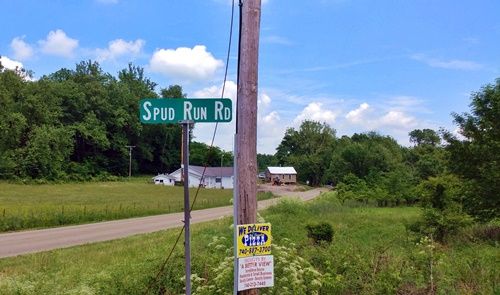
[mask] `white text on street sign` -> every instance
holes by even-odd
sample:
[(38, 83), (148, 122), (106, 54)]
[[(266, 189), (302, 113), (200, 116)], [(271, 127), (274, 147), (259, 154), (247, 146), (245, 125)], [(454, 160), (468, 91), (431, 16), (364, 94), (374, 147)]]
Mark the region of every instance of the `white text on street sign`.
[(188, 99), (180, 98), (170, 98), (166, 99), (141, 99), (139, 103), (140, 122), (147, 124), (161, 124), (176, 123), (187, 120), (197, 122), (230, 122), (232, 119), (232, 102), (230, 99), (198, 98), (192, 98)]

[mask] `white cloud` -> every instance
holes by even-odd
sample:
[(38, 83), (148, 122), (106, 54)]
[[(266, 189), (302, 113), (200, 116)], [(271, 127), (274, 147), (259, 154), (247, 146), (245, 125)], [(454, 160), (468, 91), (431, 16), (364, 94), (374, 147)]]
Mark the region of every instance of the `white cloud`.
[(20, 77), (27, 81), (34, 81), (36, 80), (32, 77), (31, 77), (29, 73), (24, 71), (23, 65), (20, 61), (13, 60), (5, 56), (0, 56), (0, 62), (4, 68), (15, 71)]
[(299, 124), (305, 120), (312, 120), (316, 121), (330, 123), (328, 124), (334, 123), (337, 116), (337, 114), (330, 110), (324, 108), (322, 103), (318, 102), (312, 102), (302, 110), (302, 111), (294, 120), (294, 124)]
[(434, 128), (434, 124), (425, 120), (417, 118), (413, 114), (418, 113), (420, 108), (424, 108), (422, 101), (410, 96), (397, 96), (385, 100), (375, 105), (369, 105), (365, 102), (361, 104), (356, 108), (348, 112), (345, 116), (345, 121), (339, 122), (338, 127), (341, 134), (348, 134), (371, 131), (376, 131), (383, 135), (389, 135), (396, 139), (401, 145), (409, 145), (408, 137), (408, 133), (415, 128)]
[(24, 37), (16, 37), (11, 41), (10, 46), (13, 51), (14, 57), (15, 58), (20, 60), (24, 60), (28, 59), (33, 56), (34, 52), (33, 48), (28, 44), (24, 41)]
[(350, 111), (345, 117), (347, 120), (353, 123), (360, 123), (364, 121), (365, 119), (366, 114), (370, 111), (370, 105), (366, 103), (362, 103), (358, 108)]
[[(222, 93), (222, 85), (218, 86), (213, 86), (207, 87), (200, 90), (194, 92), (194, 97), (199, 98), (220, 98)], [(225, 84), (224, 94), (224, 98), (228, 98), (232, 100), (234, 105), (236, 100), (237, 92), (237, 85), (235, 82), (228, 80)]]
[(262, 121), (267, 124), (273, 124), (277, 123), (280, 119), (280, 117), (277, 111), (273, 111), (271, 112), (262, 118)]
[[(258, 98), (257, 131), (257, 148), (259, 153), (270, 153), (274, 154), (276, 146), (280, 143), (286, 127), (281, 122), (281, 118), (277, 110), (268, 110), (271, 106), (272, 98), (266, 93), (262, 91)], [(236, 114), (236, 107), (237, 85), (234, 81), (227, 81), (226, 84), (224, 97), (229, 98), (233, 101), (233, 118), (232, 122), (219, 124), (214, 144), (226, 150), (233, 151), (233, 142), (235, 130)], [(216, 124), (207, 123), (195, 125), (194, 132), (195, 140), (210, 144), (214, 130)], [(223, 85), (216, 85), (207, 87), (194, 92), (192, 97), (201, 98), (220, 98)]]
[(11, 70), (15, 70), (17, 69), (19, 70), (23, 68), (23, 64), (21, 62), (13, 60), (5, 56), (0, 56), (0, 62), (4, 68)]
[(363, 103), (357, 108), (348, 112), (345, 117), (348, 123), (360, 126), (364, 130), (372, 130), (388, 128), (397, 129), (407, 129), (416, 127), (418, 123), (416, 118), (408, 114), (404, 111), (396, 109), (391, 109), (387, 111), (381, 111), (385, 107), (381, 106), (377, 108), (372, 108), (367, 102)]
[(280, 143), (282, 139), (286, 129), (288, 122), (283, 122), (283, 121), (278, 111), (271, 111), (264, 115), (258, 115), (258, 119), (257, 123), (258, 127), (257, 132), (257, 150), (259, 153), (274, 154), (276, 148)]
[(79, 41), (75, 39), (68, 37), (64, 31), (58, 29), (55, 31), (50, 31), (45, 40), (38, 41), (42, 52), (46, 54), (65, 57), (72, 57), (75, 50), (78, 46)]
[(207, 51), (205, 46), (201, 45), (197, 45), (192, 48), (182, 47), (175, 49), (160, 49), (155, 51), (150, 61), (150, 67), (153, 72), (161, 73), (176, 79), (192, 81), (198, 81), (208, 79), (212, 77), (218, 68), (220, 68), (223, 64), (222, 60), (215, 59), (211, 53)]
[[(217, 133), (213, 144), (227, 151), (233, 151), (233, 141), (235, 130), (235, 124), (236, 120), (235, 116), (236, 112), (236, 104), (237, 86), (234, 81), (226, 81), (224, 93), (224, 98), (228, 98), (232, 100), (233, 104), (233, 120), (229, 123), (220, 123), (217, 129)], [(215, 123), (201, 123), (195, 125), (193, 133), (196, 141), (203, 142), (210, 145), (215, 127)], [(201, 98), (220, 98), (222, 91), (222, 84), (220, 85), (216, 85), (204, 88), (194, 92), (192, 97)]]
[(279, 111), (275, 110), (276, 107), (272, 105), (272, 100), (269, 94), (262, 92), (259, 94), (258, 101), (257, 126), (257, 149), (259, 153), (275, 154), (275, 149), (280, 143), (285, 132), (286, 125), (283, 124)]
[(483, 68), (483, 65), (476, 62), (465, 60), (442, 60), (434, 58), (429, 57), (423, 54), (415, 54), (410, 57), (413, 59), (424, 63), (432, 67), (448, 69), (465, 70), (479, 70)]
[(113, 60), (122, 56), (136, 56), (140, 54), (143, 48), (145, 41), (141, 39), (138, 39), (134, 41), (126, 41), (122, 39), (116, 39), (108, 43), (108, 47), (104, 49), (96, 49), (97, 55), (97, 59), (100, 61), (109, 60)]
[(258, 100), (258, 107), (261, 108), (261, 107), (264, 108), (268, 106), (271, 102), (271, 98), (267, 94), (263, 93), (264, 94), (259, 95)]
[(390, 111), (387, 113), (382, 117), (378, 120), (378, 125), (382, 127), (385, 126), (401, 129), (408, 129), (416, 127), (418, 124), (416, 119), (412, 116), (400, 111)]

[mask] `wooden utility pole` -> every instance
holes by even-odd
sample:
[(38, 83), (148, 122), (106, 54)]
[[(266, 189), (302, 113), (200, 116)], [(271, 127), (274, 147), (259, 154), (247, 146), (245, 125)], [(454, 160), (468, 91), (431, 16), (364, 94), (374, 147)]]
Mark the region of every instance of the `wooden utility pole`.
[(132, 164), (131, 166), (132, 156), (132, 149), (136, 147), (137, 146), (127, 146), (125, 147), (129, 148), (129, 179), (131, 176), (131, 172)]
[[(258, 58), (261, 4), (261, 0), (240, 0), (241, 10), (241, 25), (239, 67), (237, 98), (237, 120), (236, 125), (237, 157), (237, 174), (238, 206), (238, 224), (244, 224), (255, 223), (257, 210), (256, 186), (257, 174), (256, 146), (257, 118), (258, 74)], [(258, 294), (257, 288), (238, 292), (238, 294), (251, 295)]]

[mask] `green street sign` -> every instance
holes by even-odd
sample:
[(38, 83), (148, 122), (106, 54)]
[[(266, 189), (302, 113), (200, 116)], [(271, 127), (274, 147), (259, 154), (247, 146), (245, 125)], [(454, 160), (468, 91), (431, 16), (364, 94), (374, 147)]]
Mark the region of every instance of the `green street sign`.
[(178, 123), (181, 121), (188, 120), (196, 122), (230, 122), (232, 119), (232, 100), (225, 98), (221, 99), (209, 98), (190, 98), (186, 99), (182, 98), (164, 98), (156, 99), (143, 99), (139, 101), (140, 119), (141, 122), (147, 124), (159, 124)]

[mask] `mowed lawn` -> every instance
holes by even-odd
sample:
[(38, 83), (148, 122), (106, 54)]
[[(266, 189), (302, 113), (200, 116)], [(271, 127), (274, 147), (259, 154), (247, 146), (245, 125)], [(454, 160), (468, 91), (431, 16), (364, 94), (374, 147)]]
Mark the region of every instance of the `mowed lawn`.
[[(183, 187), (160, 186), (149, 183), (147, 178), (134, 178), (130, 181), (114, 182), (102, 182), (29, 185), (0, 182), (0, 231), (9, 231), (23, 229), (65, 225), (159, 214), (183, 211)], [(201, 189), (193, 209), (200, 209), (231, 205), (232, 190), (208, 189)], [(191, 202), (194, 198), (197, 189), (190, 189)], [(273, 197), (269, 194), (261, 194), (258, 199), (263, 199)]]
[[(499, 294), (499, 250), (497, 245), (485, 242), (454, 242), (444, 245), (423, 241), (407, 231), (405, 225), (418, 217), (419, 209), (406, 207), (389, 208), (341, 206), (330, 193), (306, 204), (291, 201), (283, 201), (278, 205), (261, 212), (262, 218), (272, 223), (275, 287), (262, 290), (261, 294), (466, 294)], [(5, 294), (143, 294), (150, 287), (148, 294), (183, 294), (183, 244), (181, 239), (171, 259), (159, 277), (155, 278), (180, 229), (174, 229), (161, 232), (134, 236), (123, 239), (10, 258), (0, 259), (0, 290)], [(193, 290), (198, 294), (232, 294), (232, 230), (230, 217), (208, 223), (192, 225), (192, 242)], [(307, 237), (306, 225), (325, 221), (333, 226), (334, 232), (333, 242), (316, 244)]]

